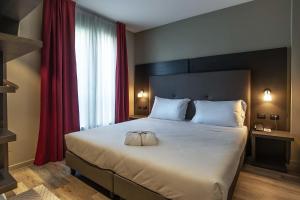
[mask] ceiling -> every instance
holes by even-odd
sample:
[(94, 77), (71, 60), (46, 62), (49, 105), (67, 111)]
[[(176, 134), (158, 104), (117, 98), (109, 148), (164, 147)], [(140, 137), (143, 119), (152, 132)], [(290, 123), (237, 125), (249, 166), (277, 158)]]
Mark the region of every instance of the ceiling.
[(121, 21), (127, 25), (127, 29), (133, 32), (138, 32), (156, 27), (177, 21), (217, 10), (251, 1), (252, 0), (75, 0), (79, 5), (86, 8), (107, 18), (117, 21)]

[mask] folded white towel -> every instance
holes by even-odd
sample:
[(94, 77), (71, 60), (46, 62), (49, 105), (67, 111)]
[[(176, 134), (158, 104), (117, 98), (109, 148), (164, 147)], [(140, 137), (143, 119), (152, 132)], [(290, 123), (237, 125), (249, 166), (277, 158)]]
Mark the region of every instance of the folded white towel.
[(133, 146), (150, 146), (157, 145), (159, 141), (155, 134), (156, 133), (154, 133), (150, 131), (131, 131), (127, 132), (124, 144), (126, 145)]

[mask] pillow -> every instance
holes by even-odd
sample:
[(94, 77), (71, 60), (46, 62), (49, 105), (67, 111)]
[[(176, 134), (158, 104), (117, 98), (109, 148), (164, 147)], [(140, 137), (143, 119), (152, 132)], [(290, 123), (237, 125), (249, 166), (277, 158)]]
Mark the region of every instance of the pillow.
[(151, 118), (165, 119), (170, 120), (182, 121), (185, 120), (185, 117), (188, 104), (190, 100), (191, 99), (168, 99), (157, 97), (155, 97), (155, 99), (151, 112), (149, 116)]
[(237, 100), (239, 101), (196, 101), (194, 102), (196, 110), (196, 112), (192, 120), (192, 122), (196, 123), (200, 123), (220, 126), (233, 127), (242, 127), (244, 124), (245, 119), (246, 115), (246, 110), (247, 106), (245, 102), (241, 100)]

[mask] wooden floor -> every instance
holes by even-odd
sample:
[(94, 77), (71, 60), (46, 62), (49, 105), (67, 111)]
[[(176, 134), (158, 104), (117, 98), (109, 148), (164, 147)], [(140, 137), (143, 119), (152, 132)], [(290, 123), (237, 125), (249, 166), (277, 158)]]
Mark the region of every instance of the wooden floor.
[[(11, 192), (7, 193), (7, 196), (10, 197), (28, 190), (29, 189), (39, 185), (43, 184), (58, 197), (62, 200), (108, 200), (109, 198), (104, 195), (96, 190), (77, 178), (70, 175), (69, 168), (65, 166), (63, 162), (56, 163), (51, 163), (41, 167), (33, 166), (15, 170), (11, 172), (18, 182), (18, 188)], [(254, 167), (246, 165), (240, 175), (234, 196), (234, 200), (300, 200), (300, 177), (293, 176), (281, 173)]]

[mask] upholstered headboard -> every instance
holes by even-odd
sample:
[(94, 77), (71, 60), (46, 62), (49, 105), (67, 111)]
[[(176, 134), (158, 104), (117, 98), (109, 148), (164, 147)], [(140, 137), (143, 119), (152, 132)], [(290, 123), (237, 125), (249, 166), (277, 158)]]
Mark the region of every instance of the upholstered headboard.
[[(233, 71), (220, 71), (214, 72), (194, 73), (173, 75), (159, 76), (150, 76), (150, 107), (152, 107), (155, 96), (166, 98), (189, 98), (192, 100), (211, 100), (215, 101), (230, 100), (237, 100), (242, 99), (248, 104), (247, 113), (246, 123), (249, 127), (250, 123), (251, 89), (251, 74), (250, 70), (237, 70)], [(187, 118), (191, 119), (195, 112), (195, 107), (194, 109), (193, 103), (190, 103), (187, 113)]]

